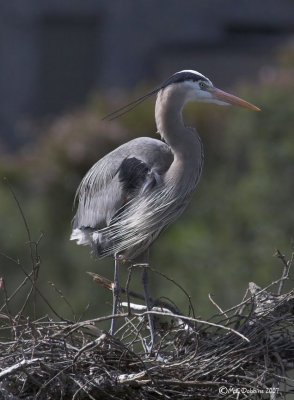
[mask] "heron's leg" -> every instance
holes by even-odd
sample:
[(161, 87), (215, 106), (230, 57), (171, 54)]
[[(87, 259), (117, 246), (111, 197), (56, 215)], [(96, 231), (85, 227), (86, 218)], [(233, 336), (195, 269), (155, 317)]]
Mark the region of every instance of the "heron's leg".
[[(145, 301), (146, 305), (147, 311), (151, 311), (150, 298), (148, 290), (148, 270), (149, 266), (143, 266), (142, 277), (142, 281), (144, 292)], [(151, 341), (151, 349), (155, 343), (155, 332), (154, 327), (153, 316), (150, 314), (148, 314), (148, 321), (150, 329)]]
[[(114, 275), (113, 294), (113, 304), (112, 313), (114, 316), (117, 312), (117, 308), (119, 299), (120, 286), (119, 288), (119, 257), (116, 253), (115, 255), (115, 262)], [(111, 323), (110, 334), (112, 335), (114, 334), (115, 318), (112, 318)]]

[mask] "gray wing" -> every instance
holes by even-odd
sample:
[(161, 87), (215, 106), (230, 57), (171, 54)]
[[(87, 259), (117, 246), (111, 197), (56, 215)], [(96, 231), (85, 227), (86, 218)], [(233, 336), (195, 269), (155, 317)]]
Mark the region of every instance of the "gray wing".
[(87, 238), (76, 237), (80, 228), (94, 230), (98, 230), (106, 227), (114, 216), (123, 208), (127, 201), (133, 198), (139, 191), (155, 184), (158, 177), (166, 172), (173, 160), (173, 156), (169, 147), (162, 141), (146, 137), (132, 140), (124, 144), (102, 158), (92, 167), (83, 179), (77, 191), (76, 198), (78, 198), (78, 209), (73, 221), (73, 233), (71, 238), (81, 244), (89, 244)]

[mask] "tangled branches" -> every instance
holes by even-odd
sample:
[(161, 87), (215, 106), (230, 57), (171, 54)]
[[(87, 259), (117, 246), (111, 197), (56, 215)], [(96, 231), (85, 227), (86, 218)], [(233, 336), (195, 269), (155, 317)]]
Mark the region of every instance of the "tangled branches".
[[(294, 368), (293, 318), (294, 310), (294, 292), (282, 294), (283, 282), (289, 278), (289, 272), (293, 257), (288, 262), (279, 251), (278, 256), (283, 262), (284, 270), (281, 278), (262, 290), (251, 282), (242, 302), (228, 310), (224, 311), (212, 300), (219, 312), (209, 320), (204, 321), (183, 315), (166, 303), (154, 305), (152, 311), (155, 321), (158, 345), (152, 351), (148, 348), (149, 336), (146, 307), (127, 301), (115, 317), (122, 322), (114, 338), (99, 328), (99, 323), (113, 316), (107, 316), (75, 323), (61, 319), (57, 321), (46, 316), (40, 319), (34, 319), (24, 316), (23, 308), (16, 316), (9, 313), (9, 303), (12, 297), (7, 294), (4, 280), (2, 280), (2, 291), (4, 295), (4, 302), (1, 312), (0, 399), (133, 399), (255, 399), (267, 399), (284, 398), (293, 391), (293, 380), (287, 377), (287, 372)], [(31, 282), (30, 294), (40, 295), (37, 289), (34, 271), (24, 279)], [(34, 263), (34, 269), (38, 268), (38, 264)], [(271, 293), (276, 286), (276, 293)]]

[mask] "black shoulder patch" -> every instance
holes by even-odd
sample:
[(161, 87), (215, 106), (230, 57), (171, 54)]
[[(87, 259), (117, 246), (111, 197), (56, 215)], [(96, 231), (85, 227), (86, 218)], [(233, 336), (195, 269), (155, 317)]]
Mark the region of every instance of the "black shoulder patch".
[(137, 189), (141, 188), (145, 181), (147, 175), (150, 170), (146, 163), (134, 157), (124, 159), (119, 169), (119, 181), (123, 184), (123, 189), (127, 192), (132, 192)]

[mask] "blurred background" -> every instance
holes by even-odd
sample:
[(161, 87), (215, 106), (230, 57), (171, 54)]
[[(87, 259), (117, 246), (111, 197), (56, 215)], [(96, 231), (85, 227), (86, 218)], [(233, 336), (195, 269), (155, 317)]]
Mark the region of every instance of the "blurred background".
[[(86, 271), (95, 272), (112, 279), (113, 261), (109, 259), (97, 260), (90, 257), (88, 249), (69, 241), (75, 191), (82, 177), (95, 161), (120, 144), (137, 136), (157, 137), (154, 119), (154, 97), (125, 116), (112, 122), (101, 121), (104, 115), (145, 93), (175, 72), (182, 69), (195, 69), (207, 76), (217, 86), (249, 101), (262, 109), (259, 113), (233, 107), (193, 104), (185, 108), (185, 121), (198, 129), (204, 143), (205, 161), (203, 175), (192, 202), (181, 218), (164, 232), (152, 247), (150, 265), (181, 284), (190, 295), (197, 315), (205, 318), (214, 311), (208, 293), (224, 308), (232, 306), (241, 300), (250, 280), (264, 286), (281, 275), (282, 263), (273, 256), (276, 247), (289, 256), (293, 248), (294, 216), (293, 210), (294, 144), (293, 120), (294, 98), (294, 4), (291, 0), (243, 1), (227, 0), (220, 5), (217, 0), (134, 0), (32, 1), (14, 0), (0, 3), (0, 222), (1, 275), (5, 280), (7, 294), (12, 293), (25, 278), (18, 263), (28, 272), (32, 269), (26, 229), (5, 178), (13, 188), (24, 212), (34, 241), (41, 239), (38, 248), (41, 259), (38, 286), (58, 312), (67, 317), (98, 316), (111, 311), (111, 293), (93, 283)], [(185, 313), (188, 307), (187, 298), (170, 282), (152, 273), (151, 280), (151, 296), (171, 298)], [(24, 300), (28, 290), (25, 286), (11, 304), (17, 311)], [(53, 282), (71, 304), (72, 310), (48, 283)], [(39, 300), (38, 315), (49, 312), (45, 303)], [(134, 273), (131, 286), (139, 291), (139, 275)], [(121, 281), (124, 286), (127, 275), (127, 267), (122, 270)]]

